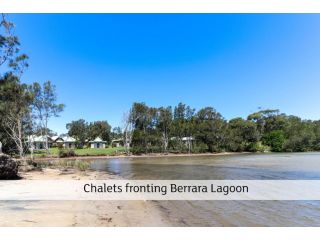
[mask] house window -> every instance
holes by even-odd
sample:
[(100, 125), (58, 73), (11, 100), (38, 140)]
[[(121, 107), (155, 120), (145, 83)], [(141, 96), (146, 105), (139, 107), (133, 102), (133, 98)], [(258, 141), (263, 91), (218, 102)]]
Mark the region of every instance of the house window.
[(69, 148), (72, 148), (72, 144), (70, 142), (69, 144)]

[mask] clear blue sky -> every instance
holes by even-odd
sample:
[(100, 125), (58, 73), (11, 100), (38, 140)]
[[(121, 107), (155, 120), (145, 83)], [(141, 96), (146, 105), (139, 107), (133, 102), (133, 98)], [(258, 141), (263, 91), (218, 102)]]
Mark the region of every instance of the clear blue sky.
[(193, 14), (99, 14), (12, 14), (9, 18), (16, 23), (16, 32), (22, 43), (21, 49), (30, 56), (30, 68), (23, 78), (24, 82), (51, 80), (57, 87), (59, 102), (66, 103), (66, 108), (59, 118), (50, 121), (50, 127), (59, 133), (66, 132), (65, 125), (72, 120), (83, 118), (88, 121), (101, 120), (108, 120), (112, 126), (121, 126), (122, 113), (129, 109), (133, 101), (142, 101), (152, 106), (160, 106), (175, 105), (181, 101), (198, 109), (204, 106), (213, 106), (227, 119), (239, 116), (244, 117), (260, 108), (277, 108), (284, 112), (311, 119), (320, 119), (320, 15), (296, 15), (284, 14), (280, 15), (222, 14), (201, 15)]

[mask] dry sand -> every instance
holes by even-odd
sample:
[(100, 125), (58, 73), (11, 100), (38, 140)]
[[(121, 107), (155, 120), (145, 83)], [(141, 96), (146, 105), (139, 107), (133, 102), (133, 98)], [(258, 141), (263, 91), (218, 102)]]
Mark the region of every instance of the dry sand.
[[(57, 226), (62, 227), (73, 226), (90, 227), (88, 226), (107, 227), (118, 227), (151, 226), (155, 227), (164, 226), (171, 226), (169, 221), (154, 202), (148, 201), (22, 201), (2, 201), (0, 204), (0, 226)], [(90, 171), (86, 171), (82, 172), (74, 170), (63, 171), (58, 169), (45, 169), (41, 171), (34, 171), (21, 174), (24, 179), (31, 180), (67, 180), (99, 179), (104, 180), (118, 178), (104, 172)]]

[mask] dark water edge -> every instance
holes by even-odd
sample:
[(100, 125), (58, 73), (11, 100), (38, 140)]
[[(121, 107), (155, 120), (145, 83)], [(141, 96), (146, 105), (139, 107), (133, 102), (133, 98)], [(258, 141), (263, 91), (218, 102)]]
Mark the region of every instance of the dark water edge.
[[(146, 157), (140, 158), (112, 159), (96, 160), (92, 162), (91, 167), (96, 170), (109, 172), (121, 176), (122, 178), (139, 180), (146, 179), (187, 180), (197, 179), (208, 180), (320, 180), (320, 153), (280, 153), (278, 154), (253, 154), (221, 156), (204, 156), (172, 157), (150, 158)], [(161, 210), (174, 226), (217, 227), (223, 226), (228, 227), (320, 227), (320, 201), (154, 201), (155, 205)]]

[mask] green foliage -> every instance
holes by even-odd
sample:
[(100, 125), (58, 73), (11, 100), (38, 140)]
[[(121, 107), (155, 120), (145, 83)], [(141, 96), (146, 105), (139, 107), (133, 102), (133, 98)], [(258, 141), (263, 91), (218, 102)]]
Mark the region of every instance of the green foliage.
[[(90, 149), (92, 148), (74, 149), (73, 151), (75, 152), (76, 156), (114, 156), (125, 153), (124, 152), (124, 147), (119, 147), (115, 148), (96, 148)], [(34, 154), (34, 155), (36, 158), (41, 157), (58, 157), (59, 155), (59, 151), (65, 151), (65, 149), (61, 148), (51, 148), (50, 150), (50, 154), (49, 154), (44, 150), (35, 151)]]
[(196, 153), (204, 153), (208, 152), (208, 148), (207, 144), (206, 144), (202, 142), (201, 142), (197, 144), (196, 144), (193, 149), (193, 152)]
[(95, 138), (100, 137), (105, 141), (109, 143), (110, 143), (111, 137), (111, 127), (107, 121), (96, 121), (94, 122), (89, 124), (88, 133), (88, 139), (94, 140)]
[(68, 131), (68, 135), (74, 137), (77, 141), (77, 147), (81, 147), (84, 145), (86, 140), (88, 136), (88, 124), (84, 119), (80, 119), (76, 121), (72, 121), (72, 122), (67, 124), (66, 127)]
[(59, 149), (58, 154), (59, 158), (73, 157), (77, 155), (76, 154), (74, 150), (72, 149)]
[(83, 118), (72, 122), (67, 124), (66, 127), (68, 131), (68, 135), (73, 137), (77, 140), (77, 144), (76, 142), (78, 148), (83, 148), (85, 145), (87, 140), (93, 140), (98, 137), (100, 137), (109, 144), (111, 141), (111, 127), (108, 123), (107, 121), (98, 121), (90, 123), (86, 122)]
[(155, 108), (149, 107), (144, 103), (134, 103), (132, 109), (132, 114), (131, 118), (134, 126), (132, 144), (132, 152), (136, 154), (154, 152), (164, 152), (163, 144), (167, 138), (167, 151), (177, 153), (184, 153), (191, 152), (195, 153), (204, 152), (213, 152), (230, 151), (239, 152), (244, 151), (255, 152), (276, 151), (274, 152), (287, 151), (311, 151), (320, 149), (320, 121), (306, 121), (294, 116), (288, 116), (279, 112), (279, 110), (262, 110), (248, 116), (247, 120), (240, 118), (233, 119), (228, 122), (212, 107), (201, 108), (198, 112), (186, 105), (180, 102), (174, 109), (172, 113), (172, 107), (163, 108), (165, 107)]
[(243, 118), (236, 118), (229, 121), (227, 129), (227, 136), (228, 140), (227, 149), (230, 151), (239, 151), (237, 152), (246, 151), (254, 151), (252, 152), (258, 151), (259, 132), (258, 132), (256, 124), (250, 121), (242, 119)]
[(35, 167), (40, 168), (49, 168), (47, 167), (54, 168), (73, 169), (78, 169), (76, 170), (84, 171), (90, 169), (90, 164), (88, 161), (82, 160), (70, 160), (62, 159), (64, 160), (55, 161), (57, 160), (51, 161), (40, 161), (32, 163), (35, 164)]
[(76, 160), (74, 164), (75, 168), (81, 171), (84, 171), (90, 168), (90, 163), (86, 161), (78, 160)]
[(270, 146), (272, 151), (276, 152), (280, 152), (283, 151), (283, 146), (285, 141), (285, 137), (283, 131), (281, 130), (274, 130), (270, 132), (265, 134), (263, 137), (263, 143), (266, 145)]

